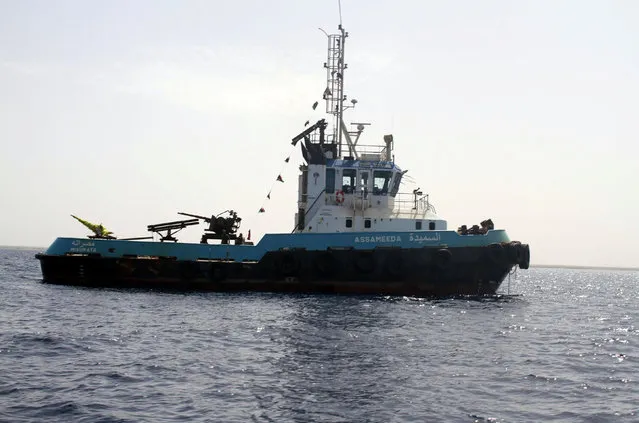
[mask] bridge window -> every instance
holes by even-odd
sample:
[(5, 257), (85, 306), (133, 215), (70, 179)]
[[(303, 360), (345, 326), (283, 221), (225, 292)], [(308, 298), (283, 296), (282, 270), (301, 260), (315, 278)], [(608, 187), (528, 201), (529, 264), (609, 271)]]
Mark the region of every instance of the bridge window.
[(335, 192), (335, 169), (330, 168), (326, 168), (326, 185), (325, 192), (331, 194)]
[(342, 190), (346, 193), (353, 193), (356, 183), (356, 177), (357, 171), (354, 169), (344, 169), (342, 173)]
[(392, 172), (390, 171), (374, 171), (373, 176), (374, 176), (373, 195), (385, 195), (388, 193), (390, 180), (391, 180)]
[(395, 197), (399, 190), (400, 185), (403, 174), (404, 173), (396, 172), (394, 177), (393, 180), (392, 188), (390, 192), (390, 196)]

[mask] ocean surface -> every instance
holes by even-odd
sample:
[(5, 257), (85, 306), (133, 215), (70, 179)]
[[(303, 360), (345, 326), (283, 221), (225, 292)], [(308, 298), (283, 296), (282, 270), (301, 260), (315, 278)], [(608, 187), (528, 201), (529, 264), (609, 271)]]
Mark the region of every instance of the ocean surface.
[(0, 422), (392, 422), (584, 422), (639, 421), (639, 271), (534, 268), (519, 272), (502, 286), (503, 295), (494, 298), (430, 300), (406, 298), (315, 295), (245, 294), (181, 294), (146, 291), (77, 288), (42, 284), (35, 251), (4, 249), (0, 251)]

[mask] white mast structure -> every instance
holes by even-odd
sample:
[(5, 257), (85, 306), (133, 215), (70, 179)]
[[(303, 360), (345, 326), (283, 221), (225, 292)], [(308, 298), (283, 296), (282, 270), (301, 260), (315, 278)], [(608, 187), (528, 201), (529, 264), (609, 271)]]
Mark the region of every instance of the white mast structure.
[(344, 79), (347, 66), (345, 62), (345, 42), (348, 35), (340, 23), (338, 27), (340, 33), (334, 34), (328, 34), (322, 30), (327, 35), (328, 41), (328, 52), (327, 61), (323, 64), (327, 72), (327, 86), (322, 97), (326, 102), (326, 113), (333, 116), (333, 141), (338, 144), (338, 157), (342, 157), (343, 143), (345, 137), (349, 150), (349, 156), (356, 156), (357, 154), (354, 146), (351, 140), (343, 120), (343, 112), (348, 108), (354, 107), (357, 102), (356, 100), (351, 100), (351, 105), (343, 104), (347, 98), (344, 92)]

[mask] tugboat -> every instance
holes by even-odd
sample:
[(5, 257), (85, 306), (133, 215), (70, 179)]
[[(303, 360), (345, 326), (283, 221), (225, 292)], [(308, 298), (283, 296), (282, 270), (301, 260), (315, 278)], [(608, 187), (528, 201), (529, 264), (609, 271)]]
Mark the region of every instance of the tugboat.
[[(340, 24), (337, 33), (328, 35), (328, 57), (324, 65), (327, 75), (327, 85), (323, 95), (328, 117), (311, 125), (292, 139), (293, 146), (300, 144), (304, 163), (300, 167), (297, 209), (292, 233), (265, 234), (255, 245), (238, 234), (241, 220), (235, 211), (227, 211), (210, 217), (180, 212), (190, 218), (147, 226), (148, 231), (159, 235), (159, 241), (149, 241), (152, 237), (118, 239), (101, 225), (93, 225), (76, 217), (95, 234), (87, 238), (57, 238), (46, 251), (35, 256), (40, 260), (44, 282), (97, 287), (153, 288), (181, 290), (299, 292), (397, 295), (422, 297), (495, 294), (503, 280), (515, 268), (528, 269), (530, 260), (529, 246), (510, 239), (504, 230), (495, 229), (491, 220), (487, 219), (476, 225), (449, 230), (446, 221), (437, 215), (435, 208), (419, 188), (407, 193), (399, 192), (405, 172), (396, 164), (393, 152), (394, 140), (392, 135), (386, 135), (378, 147), (358, 144), (367, 123), (355, 123), (350, 130), (344, 122), (343, 113), (356, 105), (356, 100), (348, 102), (344, 90), (344, 47), (348, 34)], [(180, 243), (175, 237), (175, 233), (201, 222), (209, 224), (199, 243)]]

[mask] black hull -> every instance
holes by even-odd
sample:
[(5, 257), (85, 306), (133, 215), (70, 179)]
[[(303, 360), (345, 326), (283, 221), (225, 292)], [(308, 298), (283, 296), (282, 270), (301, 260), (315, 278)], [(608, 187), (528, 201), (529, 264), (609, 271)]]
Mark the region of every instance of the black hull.
[(528, 247), (517, 243), (495, 244), (485, 247), (435, 248), (313, 251), (299, 250), (269, 252), (258, 262), (198, 261), (183, 261), (159, 257), (130, 257), (110, 258), (88, 255), (68, 255), (62, 256), (39, 254), (44, 282), (49, 283), (93, 287), (143, 288), (185, 291), (206, 291), (229, 292), (246, 291), (314, 293), (374, 294), (431, 297), (463, 295), (493, 295), (514, 266), (528, 268), (529, 252)]

